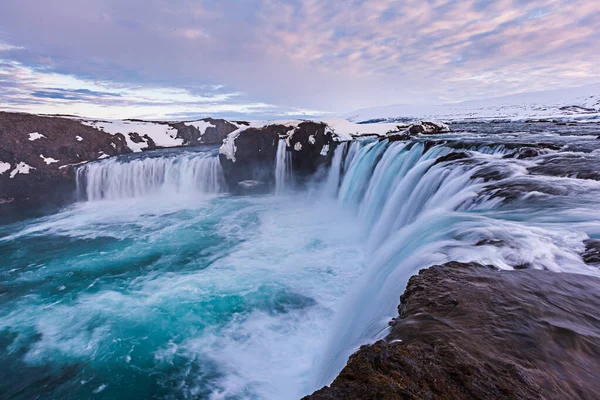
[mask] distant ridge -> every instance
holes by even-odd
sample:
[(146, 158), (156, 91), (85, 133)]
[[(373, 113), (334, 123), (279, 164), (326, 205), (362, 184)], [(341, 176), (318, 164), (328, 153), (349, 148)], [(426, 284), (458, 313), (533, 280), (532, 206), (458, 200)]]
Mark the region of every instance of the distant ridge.
[(478, 120), (496, 120), (500, 119), (517, 120), (546, 118), (551, 119), (576, 119), (580, 120), (593, 119), (600, 119), (600, 83), (573, 88), (524, 93), (488, 99), (429, 106), (419, 106), (402, 104), (362, 109), (344, 115), (344, 118), (356, 123), (367, 122), (405, 122), (416, 119), (440, 120), (445, 121)]

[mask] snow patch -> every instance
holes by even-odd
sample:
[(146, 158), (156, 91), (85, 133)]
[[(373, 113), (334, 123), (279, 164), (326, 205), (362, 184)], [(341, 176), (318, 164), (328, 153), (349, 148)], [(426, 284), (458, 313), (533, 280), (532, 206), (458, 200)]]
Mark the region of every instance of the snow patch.
[(11, 165), (12, 164), (4, 162), (0, 162), (0, 175), (1, 175), (5, 172), (11, 169)]
[(44, 162), (48, 165), (59, 162), (60, 161), (53, 158), (49, 157), (45, 157), (41, 154), (40, 153), (40, 158), (42, 158)]
[(320, 153), (321, 156), (327, 156), (330, 147), (329, 144), (325, 144), (322, 149)]
[(46, 138), (45, 136), (37, 132), (33, 132), (35, 133), (31, 133), (27, 136), (29, 136), (29, 141), (34, 141), (42, 138)]
[(81, 136), (76, 136), (76, 140), (80, 142), (84, 140), (83, 139)]
[(187, 122), (183, 124), (185, 125), (194, 127), (199, 130), (201, 136), (203, 136), (208, 128), (216, 128), (216, 125), (215, 125), (210, 122), (204, 121), (205, 120), (200, 120), (198, 121)]
[(101, 151), (99, 152), (100, 156), (98, 158), (99, 160), (104, 159), (110, 157), (109, 155), (104, 153), (104, 152)]
[(342, 118), (326, 118), (319, 121), (327, 124), (334, 137), (338, 141), (347, 141), (351, 140), (356, 136), (371, 135), (384, 136), (391, 132), (397, 132), (408, 127), (408, 124), (394, 123), (376, 123), (360, 124), (354, 123)]
[(35, 170), (36, 169), (23, 162), (21, 162), (11, 171), (10, 176), (11, 179), (15, 177), (18, 174), (29, 174), (31, 170)]
[(301, 151), (302, 149), (302, 144), (299, 142), (297, 142), (294, 146), (294, 150), (297, 151)]
[(137, 133), (141, 136), (148, 135), (158, 147), (174, 147), (183, 145), (183, 138), (177, 138), (177, 130), (169, 125), (161, 123), (138, 121), (97, 121), (81, 120), (82, 124), (86, 125), (113, 135), (120, 133), (124, 135), (127, 142), (127, 146), (134, 152), (140, 152), (149, 146), (147, 142), (136, 143), (129, 137), (129, 133)]
[(310, 135), (308, 139), (309, 143), (313, 145), (316, 143), (316, 139), (315, 139), (314, 135)]

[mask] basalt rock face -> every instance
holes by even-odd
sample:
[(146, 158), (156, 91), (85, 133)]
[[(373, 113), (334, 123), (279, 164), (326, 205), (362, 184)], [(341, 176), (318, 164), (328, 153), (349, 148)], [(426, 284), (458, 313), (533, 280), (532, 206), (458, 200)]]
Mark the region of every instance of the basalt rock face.
[(206, 123), (206, 126), (202, 132), (194, 123), (186, 123), (184, 122), (172, 123), (169, 125), (177, 130), (177, 138), (183, 139), (185, 145), (204, 144), (221, 144), (228, 134), (238, 129), (237, 126), (225, 120), (221, 119), (206, 118), (199, 121), (195, 121), (195, 123), (202, 122)]
[(0, 178), (0, 216), (16, 216), (23, 212), (44, 206), (51, 208), (72, 200), (74, 185), (74, 170), (76, 165), (106, 157), (130, 152), (124, 137), (120, 134), (112, 135), (82, 124), (78, 121), (64, 118), (38, 116), (27, 114), (0, 112)]
[(226, 181), (231, 190), (235, 192), (240, 191), (239, 183), (246, 181), (254, 181), (262, 183), (266, 191), (274, 181), (274, 168), (279, 138), (279, 128), (266, 127), (261, 129), (253, 128), (249, 128), (240, 132), (234, 139), (230, 136), (227, 140), (233, 142), (225, 145), (229, 147), (229, 153), (220, 152), (219, 156), (220, 162), (223, 169)]
[(410, 280), (399, 307), (399, 317), (393, 322), (391, 332), (387, 338), (369, 346), (364, 346), (354, 355), (330, 387), (323, 388), (305, 399), (596, 399), (600, 389), (600, 314), (600, 279), (587, 276), (531, 270), (502, 272), (477, 264), (448, 263), (424, 270)]
[(333, 137), (331, 132), (324, 123), (317, 123), (308, 121), (299, 124), (289, 136), (287, 140), (288, 150), (292, 151), (292, 165), (294, 173), (301, 176), (309, 176), (315, 173), (320, 165), (328, 159), (326, 159)]

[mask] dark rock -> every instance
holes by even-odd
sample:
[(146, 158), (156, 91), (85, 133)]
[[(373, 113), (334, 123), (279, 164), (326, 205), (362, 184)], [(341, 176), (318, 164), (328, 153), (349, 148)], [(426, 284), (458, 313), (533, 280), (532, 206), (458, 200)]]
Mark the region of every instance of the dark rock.
[(413, 135), (426, 134), (434, 134), (445, 133), (450, 131), (446, 125), (438, 124), (431, 122), (425, 121), (419, 122), (421, 123), (411, 125), (408, 129), (409, 134), (415, 136)]
[(409, 134), (394, 134), (392, 135), (388, 135), (387, 137), (380, 139), (383, 140), (389, 140), (390, 144), (391, 142), (402, 141), (407, 141), (412, 139), (412, 136)]
[(523, 159), (536, 157), (540, 155), (541, 154), (539, 150), (534, 148), (525, 148), (506, 155), (502, 158), (507, 159), (512, 158)]
[(239, 191), (240, 187), (238, 183), (245, 181), (255, 181), (262, 182), (269, 186), (274, 182), (274, 166), (279, 138), (278, 130), (267, 127), (261, 129), (251, 128), (241, 131), (237, 137), (228, 139), (234, 142), (235, 150), (234, 159), (228, 158), (228, 155), (224, 154), (219, 155), (220, 162), (223, 168), (226, 181), (231, 190), (235, 192)]
[(206, 118), (199, 121), (210, 123), (212, 126), (207, 127), (203, 133), (197, 128), (188, 122), (170, 123), (169, 125), (177, 130), (177, 138), (183, 139), (185, 145), (208, 144), (221, 144), (227, 135), (238, 129), (237, 126), (225, 120), (221, 119)]
[(143, 149), (146, 150), (151, 150), (156, 149), (156, 145), (152, 138), (151, 138), (146, 134), (145, 133), (142, 137), (136, 132), (129, 132), (128, 135), (132, 142), (139, 144), (144, 142), (147, 146)]
[(501, 272), (478, 264), (462, 264), (453, 262), (424, 270), (410, 279), (399, 306), (400, 317), (394, 320), (389, 337), (372, 345), (363, 347), (349, 359), (348, 363), (330, 387), (323, 388), (305, 399), (580, 399), (596, 399), (600, 389), (600, 320), (600, 279), (581, 275), (534, 270)]
[(504, 241), (500, 240), (490, 239), (482, 239), (475, 244), (475, 246), (490, 246), (501, 247), (504, 245)]
[[(11, 164), (9, 169), (0, 175), (0, 198), (5, 200), (0, 205), (0, 216), (6, 216), (17, 218), (21, 215), (32, 213), (39, 209), (54, 208), (72, 201), (74, 188), (74, 172), (76, 165), (101, 158), (130, 152), (124, 136), (120, 134), (112, 135), (85, 125), (76, 120), (56, 117), (44, 117), (28, 114), (0, 112), (0, 162)], [(15, 168), (21, 162), (30, 167), (28, 174), (15, 173)], [(35, 140), (29, 140), (30, 133), (37, 133), (44, 136)]]
[(448, 162), (452, 161), (465, 159), (469, 158), (469, 154), (462, 152), (454, 152), (445, 156), (439, 157), (434, 164), (435, 165), (440, 164), (438, 163)]
[(590, 264), (600, 264), (600, 240), (594, 239), (589, 239), (584, 242), (586, 248), (582, 256), (585, 263)]
[(579, 179), (600, 180), (600, 171), (595, 157), (591, 157), (587, 154), (557, 153), (559, 154), (550, 155), (544, 158), (534, 166), (528, 168), (528, 172), (535, 175), (545, 175), (561, 177), (566, 177)]
[(317, 170), (319, 166), (326, 162), (326, 154), (322, 154), (332, 142), (333, 137), (326, 124), (307, 121), (299, 124), (289, 136), (287, 142), (288, 146), (288, 150), (292, 152), (292, 164), (295, 174), (307, 176), (314, 174)]

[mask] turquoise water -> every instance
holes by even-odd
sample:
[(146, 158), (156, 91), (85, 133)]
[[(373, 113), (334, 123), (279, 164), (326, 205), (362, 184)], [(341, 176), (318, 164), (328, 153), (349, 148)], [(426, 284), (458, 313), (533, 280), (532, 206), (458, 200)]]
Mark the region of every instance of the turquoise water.
[(4, 398), (31, 398), (42, 393), (43, 398), (120, 398), (125, 399), (199, 397), (204, 398), (294, 398), (304, 394), (313, 356), (327, 335), (328, 323), (346, 289), (361, 272), (362, 260), (357, 231), (350, 216), (321, 202), (287, 197), (238, 197), (193, 195), (185, 197), (162, 197), (83, 203), (46, 218), (0, 227), (0, 352), (3, 363), (0, 374), (0, 391)]

